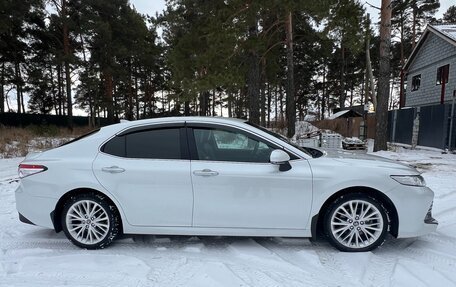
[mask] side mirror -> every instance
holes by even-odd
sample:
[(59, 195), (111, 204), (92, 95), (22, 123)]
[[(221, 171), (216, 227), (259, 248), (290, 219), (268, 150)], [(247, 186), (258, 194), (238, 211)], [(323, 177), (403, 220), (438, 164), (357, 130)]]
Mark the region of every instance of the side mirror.
[(270, 155), (270, 163), (275, 165), (279, 165), (279, 170), (282, 171), (287, 171), (291, 169), (291, 166), (289, 162), (290, 158), (290, 156), (285, 151), (278, 149), (274, 150), (273, 150)]

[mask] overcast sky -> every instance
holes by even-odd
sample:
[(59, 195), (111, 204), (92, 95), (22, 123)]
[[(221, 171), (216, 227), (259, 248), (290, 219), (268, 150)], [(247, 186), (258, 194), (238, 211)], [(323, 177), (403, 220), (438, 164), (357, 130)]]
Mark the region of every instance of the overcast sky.
[[(165, 7), (165, 0), (129, 0), (135, 6), (138, 11), (143, 14), (148, 14), (152, 16), (156, 14), (156, 12), (161, 12)], [(436, 14), (436, 18), (441, 18), (443, 14), (452, 4), (455, 5), (454, 0), (440, 0), (441, 5), (439, 10)], [(374, 22), (378, 21), (378, 10), (375, 9), (366, 4), (367, 9), (371, 16)], [(381, 4), (381, 0), (371, 0), (367, 2), (375, 6), (379, 7)], [(360, 3), (366, 3), (367, 1), (361, 0)]]

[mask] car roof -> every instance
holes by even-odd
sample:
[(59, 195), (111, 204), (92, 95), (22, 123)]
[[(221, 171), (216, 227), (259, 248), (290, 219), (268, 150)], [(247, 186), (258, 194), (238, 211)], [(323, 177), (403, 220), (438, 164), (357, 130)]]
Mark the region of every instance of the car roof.
[(169, 122), (195, 122), (218, 123), (244, 123), (248, 120), (243, 119), (223, 117), (198, 116), (183, 116), (181, 117), (164, 117), (158, 118), (144, 119), (132, 121), (121, 121), (121, 123), (114, 125), (118, 125), (124, 127), (134, 126), (139, 125), (137, 126), (148, 124), (152, 124), (164, 122), (170, 123)]

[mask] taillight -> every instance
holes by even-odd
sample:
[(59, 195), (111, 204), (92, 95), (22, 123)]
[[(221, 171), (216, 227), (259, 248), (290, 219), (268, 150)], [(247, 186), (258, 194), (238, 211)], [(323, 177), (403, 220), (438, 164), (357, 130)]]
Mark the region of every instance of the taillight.
[(47, 170), (47, 167), (42, 165), (21, 164), (20, 164), (18, 169), (19, 177), (22, 178), (35, 174), (42, 172)]

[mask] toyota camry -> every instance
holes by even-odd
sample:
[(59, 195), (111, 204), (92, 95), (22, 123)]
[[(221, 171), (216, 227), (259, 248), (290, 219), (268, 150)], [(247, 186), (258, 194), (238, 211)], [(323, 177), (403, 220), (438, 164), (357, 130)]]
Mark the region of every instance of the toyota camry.
[(22, 222), (62, 231), (77, 246), (88, 249), (105, 248), (121, 234), (141, 234), (294, 237), (324, 237), (336, 248), (343, 251), (369, 251), (381, 245), (389, 234), (397, 238), (416, 237), (436, 230), (437, 222), (432, 216), (433, 191), (427, 187), (420, 173), (412, 167), (371, 155), (358, 155), (341, 151), (328, 151), (298, 147), (284, 137), (243, 120), (224, 118), (198, 117), (179, 117), (141, 120), (111, 125), (92, 132), (57, 148), (39, 153), (29, 154), (19, 166), (20, 185), (15, 192), (17, 209)]

